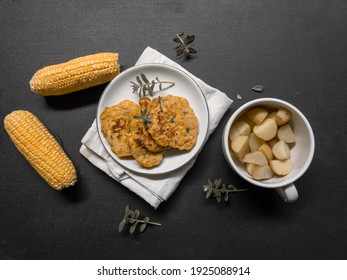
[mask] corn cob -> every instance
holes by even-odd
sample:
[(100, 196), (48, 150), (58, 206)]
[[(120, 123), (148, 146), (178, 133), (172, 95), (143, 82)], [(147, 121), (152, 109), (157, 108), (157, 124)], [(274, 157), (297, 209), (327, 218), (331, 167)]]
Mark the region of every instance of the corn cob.
[(72, 163), (56, 140), (42, 123), (30, 112), (22, 110), (16, 110), (5, 117), (4, 122), (5, 129), (18, 150), (27, 160), (32, 166), (50, 186), (59, 191), (70, 186), (74, 185), (77, 180), (76, 171)]
[(118, 53), (98, 53), (77, 58), (70, 60), (70, 61), (45, 67), (37, 71), (29, 82), (31, 90), (39, 95), (47, 96), (54, 95), (61, 95), (88, 88), (108, 82), (114, 78), (119, 72)]

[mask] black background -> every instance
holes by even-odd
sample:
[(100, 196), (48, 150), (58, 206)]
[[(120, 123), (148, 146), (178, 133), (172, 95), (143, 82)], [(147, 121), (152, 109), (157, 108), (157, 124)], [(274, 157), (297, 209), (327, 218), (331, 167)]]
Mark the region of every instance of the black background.
[[(236, 1), (54, 1), (12, 1), (0, 0), (0, 113), (2, 119), (14, 109), (24, 109), (33, 112), (58, 139), (78, 170), (78, 185), (62, 192), (56, 192), (47, 185), (17, 151), (7, 135), (1, 122), (0, 135), (0, 259), (347, 259), (347, 216), (346, 145), (347, 33), (347, 2), (343, 0), (281, 1), (240, 0)], [(193, 167), (184, 178), (175, 193), (156, 210), (140, 198), (96, 168), (79, 153), (80, 141), (94, 120), (98, 101), (105, 85), (58, 97), (38, 97), (30, 91), (29, 81), (34, 72), (46, 65), (55, 64), (88, 54), (107, 51), (119, 52), (122, 71), (133, 66), (142, 52), (148, 45), (177, 62), (202, 80), (226, 93), (234, 102), (206, 144)], [(238, 177), (228, 166), (222, 154), (221, 141), (222, 130), (227, 120), (240, 105), (259, 97), (274, 97), (283, 99), (298, 107), (310, 121), (316, 137), (316, 150), (314, 159), (306, 174), (296, 182), (300, 199), (291, 205), (283, 202), (274, 191), (253, 187)], [(127, 204), (133, 209), (139, 209), (142, 215), (162, 223), (162, 227), (150, 227), (142, 234), (118, 233), (117, 228)], [(221, 178), (224, 183), (249, 188), (249, 192), (233, 194), (228, 204), (205, 199), (201, 187), (209, 179)], [(192, 60), (176, 59), (174, 37), (179, 32), (196, 35), (194, 46), (198, 53)], [(262, 93), (252, 92), (251, 87), (257, 84), (265, 85)], [(236, 99), (237, 94), (242, 96), (241, 100)]]

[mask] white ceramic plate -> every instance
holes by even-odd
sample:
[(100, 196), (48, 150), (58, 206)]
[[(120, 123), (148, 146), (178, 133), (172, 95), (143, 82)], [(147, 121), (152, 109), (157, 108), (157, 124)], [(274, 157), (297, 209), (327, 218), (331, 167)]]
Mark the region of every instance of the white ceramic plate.
[[(111, 81), (104, 91), (100, 99), (97, 110), (97, 126), (100, 139), (105, 148), (115, 161), (125, 168), (138, 173), (147, 174), (163, 174), (174, 170), (184, 165), (195, 157), (202, 147), (206, 139), (208, 128), (209, 119), (207, 102), (201, 90), (192, 78), (182, 71), (175, 67), (163, 64), (143, 64), (131, 68), (124, 71)], [(110, 146), (106, 139), (101, 132), (101, 128), (100, 115), (105, 108), (116, 104), (126, 99), (133, 101), (137, 103), (139, 99), (139, 95), (133, 92), (130, 81), (136, 82), (136, 76), (143, 72), (151, 82), (157, 77), (162, 81), (168, 81), (176, 83), (173, 87), (158, 92), (154, 92), (153, 98), (170, 94), (186, 98), (193, 109), (199, 121), (199, 131), (196, 144), (191, 151), (179, 151), (175, 149), (171, 149), (166, 152), (162, 161), (159, 165), (149, 169), (141, 166), (132, 157), (124, 158), (119, 157), (111, 151)]]

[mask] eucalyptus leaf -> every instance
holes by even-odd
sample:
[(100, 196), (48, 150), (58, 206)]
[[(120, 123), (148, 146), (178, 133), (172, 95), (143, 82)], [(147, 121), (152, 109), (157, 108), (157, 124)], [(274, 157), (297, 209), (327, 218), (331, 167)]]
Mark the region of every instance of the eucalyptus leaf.
[[(155, 85), (155, 83), (156, 82), (152, 81), (152, 84), (150, 88), (150, 93), (153, 93)], [(161, 84), (160, 85), (161, 87)]]
[(140, 75), (144, 83), (147, 84), (149, 83), (149, 81), (145, 75), (146, 74), (141, 73)]
[(256, 85), (252, 87), (252, 90), (258, 92), (262, 92), (264, 88), (262, 85)]
[(222, 195), (222, 194), (219, 190), (215, 189), (213, 193), (216, 197), (221, 197)]
[(124, 218), (120, 223), (118, 229), (120, 233), (122, 230), (123, 230), (126, 223), (126, 221)]
[(134, 218), (137, 219), (138, 219), (140, 215), (140, 211), (139, 210), (135, 210), (134, 213)]
[(184, 50), (180, 49), (179, 48), (176, 52), (176, 56), (181, 56), (182, 55)]
[(232, 185), (228, 185), (228, 189), (231, 190), (237, 190), (235, 189), (237, 188)]
[(227, 202), (229, 198), (229, 194), (230, 193), (226, 192), (224, 197), (224, 201)]
[(145, 217), (143, 223), (140, 227), (140, 232), (143, 232), (147, 226), (150, 219), (148, 218), (150, 217)]
[(128, 211), (128, 216), (132, 218), (135, 218), (135, 212), (131, 210)]
[(218, 188), (220, 185), (222, 180), (220, 179), (216, 179), (214, 182), (215, 186)]
[(189, 34), (184, 40), (185, 45), (187, 45), (193, 42), (195, 38), (195, 36), (193, 35), (189, 36)]
[(210, 189), (209, 189), (206, 195), (206, 199), (208, 199), (211, 195), (213, 191)]
[(136, 76), (136, 79), (139, 84), (142, 85), (142, 82), (140, 78), (138, 77), (140, 76)]
[(137, 226), (138, 222), (135, 222), (130, 228), (130, 232), (131, 234), (134, 233)]
[(191, 47), (188, 48), (189, 52), (190, 53), (194, 53), (194, 54), (198, 52), (193, 48)]
[(141, 225), (140, 228), (140, 232), (144, 232), (145, 228), (147, 227), (147, 223), (145, 223)]

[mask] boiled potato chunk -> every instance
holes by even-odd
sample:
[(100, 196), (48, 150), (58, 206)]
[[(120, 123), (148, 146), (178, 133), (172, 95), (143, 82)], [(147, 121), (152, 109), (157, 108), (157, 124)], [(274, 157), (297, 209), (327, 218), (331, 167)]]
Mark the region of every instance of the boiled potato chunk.
[(243, 161), (247, 163), (252, 163), (258, 165), (264, 165), (268, 164), (268, 162), (265, 156), (262, 152), (258, 151), (256, 151), (254, 152), (246, 153), (243, 158)]
[(263, 108), (259, 107), (254, 107), (256, 108), (252, 108), (246, 112), (247, 117), (257, 125), (261, 124), (265, 119), (269, 112)]
[(247, 123), (251, 128), (251, 130), (252, 130), (255, 124), (253, 121), (248, 118), (246, 114), (244, 114), (240, 116), (237, 120), (238, 121), (243, 121)]
[(257, 165), (252, 163), (246, 163), (246, 169), (248, 173), (248, 174), (252, 176), (254, 170)]
[(264, 154), (268, 161), (269, 161), (273, 159), (273, 152), (269, 145), (266, 143), (265, 143), (259, 147), (258, 150), (262, 152)]
[(275, 120), (276, 121), (275, 117), (276, 118), (277, 111), (275, 111), (270, 113), (269, 113), (266, 118), (270, 118)]
[(249, 137), (244, 135), (238, 135), (231, 143), (231, 148), (235, 155), (241, 159), (242, 159), (245, 154), (249, 152)]
[(254, 126), (253, 131), (256, 135), (257, 137), (262, 139), (266, 141), (270, 140), (276, 136), (277, 132), (277, 125), (275, 120), (270, 118), (266, 118), (261, 124), (257, 125)]
[(275, 144), (280, 140), (276, 137), (275, 137), (270, 140), (266, 142), (269, 146), (271, 148), (273, 148), (274, 144)]
[(274, 160), (270, 161), (270, 166), (273, 172), (278, 175), (281, 176), (287, 175), (292, 171), (293, 167), (291, 159), (286, 159), (288, 160)]
[(295, 136), (291, 127), (289, 124), (286, 124), (279, 127), (277, 133), (277, 137), (281, 140), (282, 140), (287, 143), (294, 143), (295, 141)]
[(252, 132), (249, 136), (249, 147), (251, 152), (252, 152), (256, 151), (259, 147), (265, 143), (265, 140), (261, 139), (256, 136), (254, 132)]
[(271, 179), (273, 176), (274, 175), (272, 170), (270, 166), (268, 165), (263, 165), (259, 166), (256, 166), (253, 171), (252, 176), (253, 179), (258, 180)]
[(284, 140), (280, 140), (273, 146), (272, 150), (273, 154), (277, 159), (282, 160), (289, 159), (290, 157), (290, 150), (288, 144), (283, 141)]
[(282, 107), (280, 108), (279, 108), (276, 114), (275, 119), (276, 122), (278, 126), (280, 126), (286, 123), (290, 120), (292, 115), (290, 111), (287, 109)]
[(249, 124), (244, 121), (238, 121), (232, 125), (229, 134), (229, 138), (230, 140), (234, 140), (237, 136), (242, 135), (249, 136), (250, 132), (251, 132), (251, 128)]

